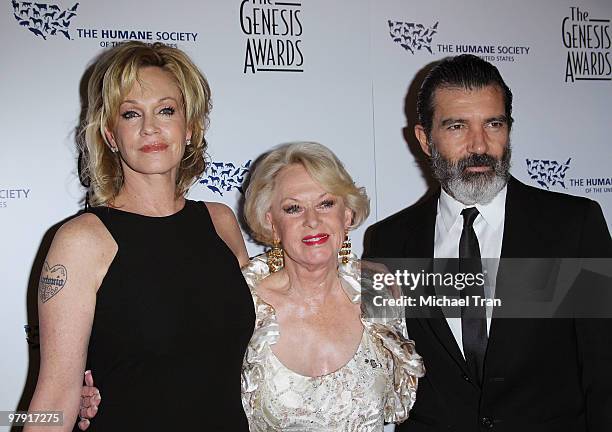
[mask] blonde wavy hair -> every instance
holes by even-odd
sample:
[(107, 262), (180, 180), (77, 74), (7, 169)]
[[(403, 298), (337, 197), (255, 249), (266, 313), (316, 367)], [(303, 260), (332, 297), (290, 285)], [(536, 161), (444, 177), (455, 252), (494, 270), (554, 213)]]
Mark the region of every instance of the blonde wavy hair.
[(293, 164), (299, 164), (303, 166), (312, 178), (322, 186), (327, 192), (342, 198), (346, 206), (352, 210), (353, 215), (350, 229), (356, 228), (368, 217), (370, 209), (369, 200), (364, 187), (357, 187), (341, 162), (330, 149), (320, 144), (312, 142), (296, 142), (282, 145), (269, 152), (257, 165), (251, 176), (245, 195), (244, 216), (254, 239), (270, 246), (274, 240), (270, 223), (266, 220), (266, 214), (270, 209), (276, 184), (276, 178), (282, 169)]
[(189, 57), (181, 50), (159, 43), (149, 44), (133, 41), (123, 43), (108, 50), (96, 62), (87, 87), (87, 110), (85, 120), (81, 128), (78, 140), (82, 157), (82, 180), (89, 185), (89, 203), (94, 206), (109, 203), (117, 196), (124, 180), (119, 154), (111, 152), (105, 134), (105, 128), (112, 129), (117, 118), (120, 106), (126, 95), (138, 79), (139, 70), (144, 67), (159, 67), (171, 75), (174, 79), (181, 93), (187, 128), (192, 130), (191, 145), (186, 147), (184, 156), (178, 169), (176, 189), (176, 197), (184, 195), (197, 178), (202, 175), (206, 167), (204, 156), (207, 145), (204, 134), (208, 125), (210, 111), (212, 107), (210, 88), (206, 79)]

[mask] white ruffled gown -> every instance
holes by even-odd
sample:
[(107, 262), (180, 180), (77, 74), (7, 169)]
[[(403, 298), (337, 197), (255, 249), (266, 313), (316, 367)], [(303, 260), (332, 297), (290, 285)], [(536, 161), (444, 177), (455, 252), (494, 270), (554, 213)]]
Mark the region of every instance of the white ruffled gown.
[[(309, 432), (336, 431), (383, 432), (384, 423), (398, 423), (408, 418), (409, 411), (415, 401), (418, 379), (424, 375), (424, 367), (421, 357), (415, 352), (414, 343), (408, 339), (404, 320), (399, 319), (373, 320), (362, 318), (364, 330), (360, 345), (352, 359), (337, 371), (318, 377), (303, 376), (285, 367), (272, 352), (271, 346), (278, 340), (280, 333), (274, 309), (257, 295), (257, 285), (270, 274), (264, 255), (254, 258), (243, 270), (243, 274), (251, 290), (256, 311), (255, 329), (244, 358), (242, 373), (242, 396), (243, 406), (247, 415), (251, 432), (291, 431)], [(339, 264), (339, 273), (342, 287), (352, 303), (359, 303), (361, 298), (360, 261), (352, 257), (348, 264)]]

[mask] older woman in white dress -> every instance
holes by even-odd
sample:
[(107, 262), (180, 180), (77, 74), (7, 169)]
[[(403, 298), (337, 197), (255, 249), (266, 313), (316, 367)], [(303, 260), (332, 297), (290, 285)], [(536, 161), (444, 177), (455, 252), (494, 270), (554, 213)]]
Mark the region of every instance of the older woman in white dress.
[[(246, 193), (245, 215), (254, 239), (271, 246), (269, 253), (254, 258), (242, 271), (251, 291), (256, 312), (255, 329), (244, 358), (242, 372), (242, 399), (251, 432), (291, 431), (310, 432), (382, 431), (385, 423), (398, 423), (406, 420), (415, 401), (418, 379), (425, 373), (422, 359), (415, 351), (414, 343), (407, 338), (405, 323), (401, 318), (368, 318), (361, 302), (361, 287), (372, 282), (361, 273), (362, 263), (351, 254), (348, 233), (366, 219), (369, 212), (369, 201), (364, 189), (357, 187), (337, 157), (327, 147), (314, 143), (292, 143), (275, 148), (256, 166)], [(84, 396), (82, 415), (88, 418), (95, 416), (92, 398)], [(95, 388), (84, 387), (83, 394), (93, 394)]]
[(245, 216), (255, 238), (273, 247), (265, 257), (256, 257), (242, 271), (251, 289), (256, 309), (256, 326), (243, 363), (242, 382), (243, 404), (252, 431), (382, 431), (385, 422), (400, 422), (406, 419), (415, 398), (418, 379), (425, 373), (422, 361), (415, 351), (413, 342), (407, 339), (404, 321), (399, 319), (383, 320), (366, 320), (360, 304), (361, 274), (360, 261), (350, 254), (347, 232), (357, 227), (369, 214), (369, 201), (363, 188), (357, 188), (342, 164), (329, 149), (317, 143), (293, 143), (276, 148), (257, 165), (246, 193)]

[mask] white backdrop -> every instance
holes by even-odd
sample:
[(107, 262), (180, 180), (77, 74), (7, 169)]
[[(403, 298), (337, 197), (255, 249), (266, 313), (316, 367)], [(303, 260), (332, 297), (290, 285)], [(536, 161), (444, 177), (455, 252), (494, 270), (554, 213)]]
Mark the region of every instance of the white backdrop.
[[(220, 173), (231, 164), (238, 168), (278, 143), (299, 140), (316, 140), (335, 150), (359, 184), (367, 187), (372, 203), (372, 216), (353, 236), (354, 249), (361, 254), (364, 227), (416, 201), (427, 189), (412, 134), (416, 77), (431, 61), (467, 50), (482, 55), (496, 64), (514, 93), (513, 174), (529, 184), (599, 200), (609, 223), (612, 219), (612, 159), (608, 129), (612, 96), (611, 2), (607, 0), (559, 0), (506, 2), (485, 0), (434, 0), (426, 2), (390, 0), (197, 1), (193, 0), (100, 2), (59, 0), (54, 3), (32, 3), (4, 0), (0, 11), (1, 60), (0, 107), (3, 141), (0, 147), (0, 270), (3, 280), (0, 304), (0, 411), (28, 406), (27, 376), (35, 380), (37, 351), (26, 344), (24, 324), (37, 325), (31, 292), (36, 286), (36, 262), (46, 231), (80, 209), (84, 190), (78, 182), (74, 133), (80, 114), (79, 84), (88, 65), (105, 45), (132, 37), (155, 42), (159, 37), (185, 50), (205, 72), (213, 91), (213, 110), (209, 133), (209, 154), (220, 170), (192, 188), (188, 196), (195, 199), (222, 201), (236, 209), (241, 193), (224, 182), (223, 196), (212, 190), (229, 177)], [(261, 14), (277, 14), (277, 34), (269, 34), (261, 24)], [(268, 49), (270, 43), (274, 52), (259, 57), (258, 46)], [(248, 242), (249, 253), (256, 254), (260, 247)]]

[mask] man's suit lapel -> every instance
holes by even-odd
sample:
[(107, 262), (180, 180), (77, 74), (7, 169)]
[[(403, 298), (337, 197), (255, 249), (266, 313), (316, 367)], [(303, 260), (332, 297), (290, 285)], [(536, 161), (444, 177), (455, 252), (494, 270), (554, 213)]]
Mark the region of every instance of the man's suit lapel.
[[(403, 256), (411, 258), (424, 258), (433, 257), (434, 245), (435, 225), (438, 199), (440, 195), (440, 190), (435, 191), (421, 203), (416, 214), (407, 223), (405, 228), (407, 233)], [(397, 234), (402, 236), (402, 233)]]
[(537, 222), (536, 218), (528, 212), (526, 192), (523, 185), (512, 176), (508, 183), (505, 207), (505, 214), (503, 238), (502, 243), (501, 258), (521, 258), (526, 256), (525, 244), (529, 243), (530, 231), (535, 229)]
[[(434, 247), (435, 227), (440, 190), (439, 189), (423, 202), (420, 210), (422, 213), (412, 219), (412, 223), (407, 229), (411, 234), (405, 246), (404, 256), (418, 258), (434, 256)], [(423, 327), (429, 329), (444, 348), (449, 355), (463, 372), (464, 374), (469, 375), (464, 359), (442, 311), (439, 307), (429, 308), (432, 318), (427, 319), (421, 318), (417, 319)]]
[(435, 307), (433, 312), (435, 316), (430, 319), (421, 319), (423, 325), (429, 327), (432, 332), (449, 355), (462, 371), (465, 375), (469, 376), (470, 374), (462, 354), (443, 314), (441, 309), (439, 307)]
[[(513, 277), (504, 276), (504, 272), (510, 275), (516, 271), (516, 264), (504, 263), (503, 258), (527, 258), (538, 246), (533, 244), (529, 239), (536, 238), (539, 227), (537, 219), (529, 210), (530, 202), (529, 189), (512, 176), (508, 183), (505, 207), (504, 227), (501, 253), (496, 286), (496, 298), (503, 300), (509, 296), (512, 284), (500, 282), (514, 280)], [(516, 334), (513, 330), (513, 320), (495, 318), (494, 312), (489, 334), (489, 341), (485, 366), (494, 361), (504, 361), (504, 351), (511, 346), (510, 342)], [(538, 256), (536, 251), (532, 257)]]

